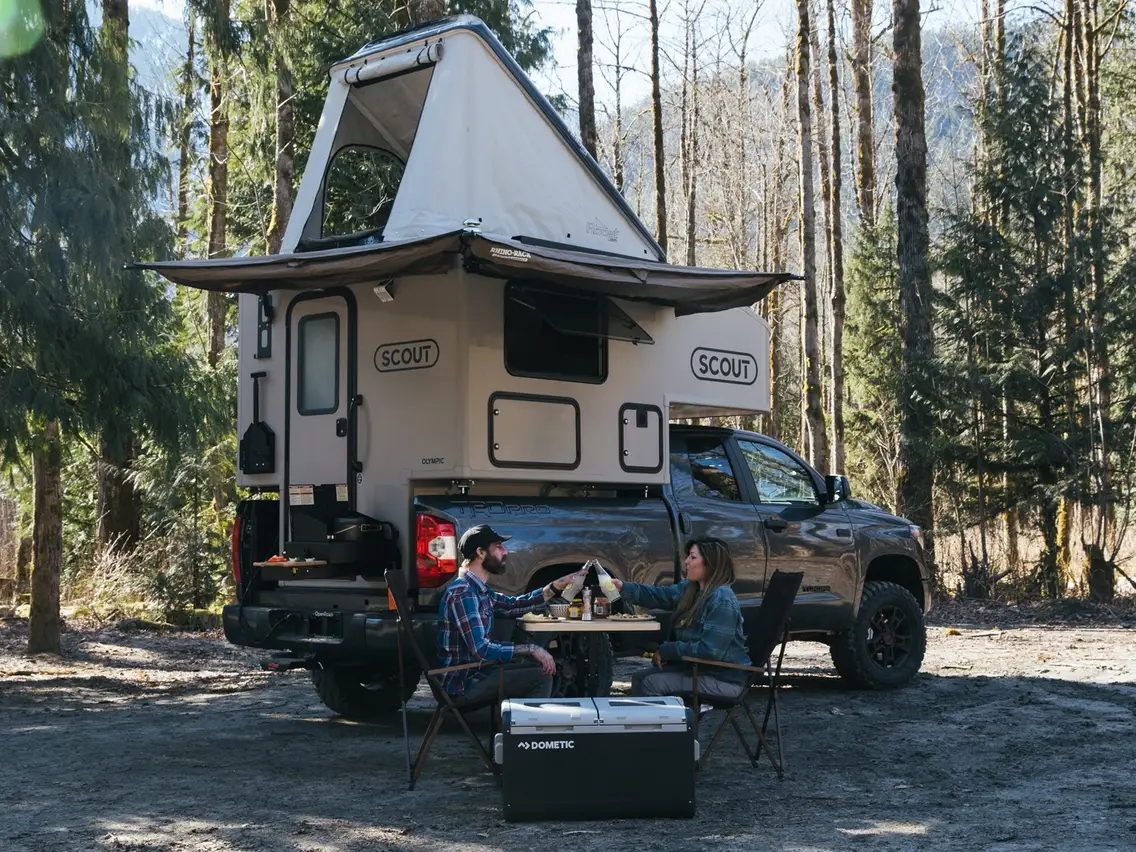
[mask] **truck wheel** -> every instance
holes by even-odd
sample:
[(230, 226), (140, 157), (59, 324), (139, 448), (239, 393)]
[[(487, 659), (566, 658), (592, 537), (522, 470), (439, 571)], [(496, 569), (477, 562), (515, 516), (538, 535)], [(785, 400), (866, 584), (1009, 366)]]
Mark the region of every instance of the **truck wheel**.
[(406, 681), (399, 690), (397, 667), (394, 672), (356, 667), (332, 667), (312, 669), (311, 674), (313, 684), (322, 702), (335, 713), (350, 719), (364, 720), (394, 713), (400, 709), (402, 700), (414, 695), (421, 673), (417, 667), (409, 666), (406, 672)]
[(892, 582), (873, 581), (865, 584), (858, 614), (851, 630), (837, 634), (831, 645), (831, 656), (838, 674), (853, 686), (878, 690), (895, 688), (905, 684), (920, 670), (926, 647), (926, 632), (921, 608), (908, 590)]
[[(554, 646), (549, 648), (557, 662), (557, 671), (553, 678), (552, 697), (581, 697), (587, 694), (586, 683), (587, 671), (578, 671), (576, 663), (578, 653), (587, 647), (587, 637), (582, 635), (567, 636), (566, 649), (571, 651), (567, 655)], [(614, 673), (614, 655), (610, 642), (606, 636), (601, 636), (598, 643), (599, 654), (596, 661), (596, 696), (610, 696)]]

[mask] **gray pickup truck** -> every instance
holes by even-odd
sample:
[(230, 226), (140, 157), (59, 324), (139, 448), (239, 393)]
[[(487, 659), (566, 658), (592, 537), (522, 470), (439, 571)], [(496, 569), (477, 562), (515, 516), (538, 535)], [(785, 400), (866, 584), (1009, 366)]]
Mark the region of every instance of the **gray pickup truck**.
[[(679, 581), (685, 540), (710, 534), (728, 542), (738, 570), (734, 587), (747, 618), (756, 614), (767, 578), (778, 569), (805, 573), (791, 616), (792, 639), (827, 643), (837, 672), (854, 687), (881, 689), (902, 686), (918, 672), (925, 652), (925, 616), (932, 604), (931, 580), (918, 526), (852, 497), (846, 477), (820, 475), (786, 445), (756, 433), (721, 428), (672, 425), (670, 432), (671, 485), (630, 490), (582, 489), (570, 496), (506, 497), (419, 495), (414, 504), (417, 581), (412, 583), (415, 628), (429, 648), (435, 639), (438, 598), (457, 566), (434, 542), (457, 537), (471, 525), (488, 522), (511, 538), (506, 573), (492, 581), (501, 591), (518, 595), (574, 570), (593, 556), (620, 579), (663, 584)], [(275, 502), (251, 499), (240, 504), (233, 548), (240, 600), (224, 609), (225, 633), (230, 642), (282, 652), (264, 665), (271, 669), (309, 668), (321, 700), (338, 713), (359, 718), (392, 710), (417, 685), (421, 674), (411, 666), (404, 684), (398, 683), (394, 617), (378, 570), (370, 577), (324, 585), (259, 582), (250, 565), (277, 551)], [(650, 652), (660, 639), (626, 638), (624, 633), (594, 666), (609, 685), (613, 657)], [(559, 695), (578, 690), (569, 671), (557, 679)], [(500, 623), (497, 630), (503, 639), (516, 625)]]

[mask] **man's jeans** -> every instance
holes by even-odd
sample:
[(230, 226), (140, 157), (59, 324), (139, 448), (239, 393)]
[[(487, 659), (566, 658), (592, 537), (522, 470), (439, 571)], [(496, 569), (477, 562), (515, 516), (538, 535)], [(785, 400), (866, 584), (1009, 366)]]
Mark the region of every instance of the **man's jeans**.
[[(552, 676), (546, 675), (535, 661), (505, 664), (503, 698), (546, 698), (550, 696), (553, 682)], [(472, 686), (467, 688), (460, 700), (463, 702), (476, 703), (496, 698), (498, 693), (499, 677), (496, 665), (485, 670), (485, 675)]]

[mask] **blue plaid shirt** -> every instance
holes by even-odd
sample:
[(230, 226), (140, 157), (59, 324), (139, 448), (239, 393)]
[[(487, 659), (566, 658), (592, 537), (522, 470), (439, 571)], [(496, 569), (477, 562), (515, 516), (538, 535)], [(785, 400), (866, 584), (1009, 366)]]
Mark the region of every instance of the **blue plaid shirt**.
[[(751, 665), (740, 606), (735, 594), (729, 586), (720, 586), (709, 596), (695, 622), (684, 626), (674, 626), (675, 640), (661, 643), (657, 651), (664, 662), (677, 662), (684, 656), (716, 660), (744, 665)], [(655, 586), (627, 582), (622, 585), (622, 598), (630, 604), (668, 611), (674, 610), (690, 581), (684, 580), (677, 585)], [(707, 670), (705, 674), (721, 680), (744, 682), (747, 672), (716, 667)]]
[[(465, 572), (450, 584), (443, 595), (439, 608), (440, 627), (438, 635), (437, 648), (440, 667), (446, 667), (476, 662), (511, 662), (518, 647), (513, 643), (495, 643), (490, 637), (495, 613), (504, 617), (518, 617), (544, 604), (543, 588), (518, 597), (508, 596), (494, 590), (472, 573)], [(442, 685), (450, 695), (459, 696), (488, 673), (477, 668), (442, 675)]]

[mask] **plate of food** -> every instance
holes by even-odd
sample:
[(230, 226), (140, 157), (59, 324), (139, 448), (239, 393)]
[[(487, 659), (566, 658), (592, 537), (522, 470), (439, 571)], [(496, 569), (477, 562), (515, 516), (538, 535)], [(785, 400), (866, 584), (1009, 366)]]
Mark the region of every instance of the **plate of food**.
[(629, 621), (649, 621), (654, 620), (654, 617), (650, 615), (640, 614), (613, 614), (608, 617), (612, 620)]
[(521, 620), (531, 622), (535, 621), (539, 622), (567, 620), (548, 614), (543, 614), (530, 612), (523, 615)]

